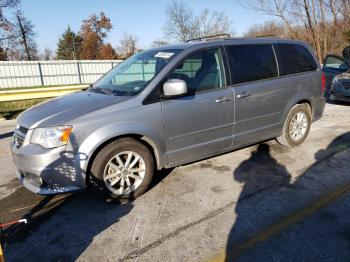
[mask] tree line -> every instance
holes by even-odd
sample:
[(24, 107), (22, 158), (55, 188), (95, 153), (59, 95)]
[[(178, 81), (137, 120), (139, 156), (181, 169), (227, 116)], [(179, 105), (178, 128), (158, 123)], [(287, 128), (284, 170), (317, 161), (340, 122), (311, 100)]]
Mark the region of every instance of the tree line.
[(267, 22), (261, 25), (256, 25), (250, 28), (245, 36), (266, 35), (274, 35), (279, 37), (283, 37), (301, 40), (309, 43), (314, 49), (321, 63), (326, 55), (331, 53), (341, 55), (344, 48), (350, 44), (350, 0), (252, 0), (247, 3), (242, 3), (245, 7), (275, 18), (275, 20)]
[[(80, 59), (84, 60), (107, 59), (124, 59), (140, 51), (139, 38), (135, 35), (125, 32), (115, 47), (106, 40), (113, 27), (110, 18), (103, 13), (93, 14), (83, 21), (79, 30), (75, 32), (68, 26), (59, 39), (55, 51), (46, 49), (39, 53), (35, 39), (34, 25), (27, 19), (19, 8), (20, 0), (0, 0), (0, 60), (35, 60), (39, 59), (46, 60), (54, 59), (65, 60)], [(325, 56), (330, 53), (340, 54), (343, 48), (350, 43), (350, 0), (251, 0), (240, 4), (246, 8), (265, 15), (271, 16), (272, 20), (267, 22), (250, 27), (244, 35), (249, 37), (270, 35), (307, 41), (314, 49), (321, 62)], [(232, 20), (226, 12), (204, 9), (197, 14), (184, 2), (175, 0), (166, 7), (165, 14), (167, 19), (163, 27), (164, 38), (153, 40), (152, 47), (157, 47), (174, 42), (183, 42), (190, 39), (200, 38), (211, 35), (224, 34), (234, 35)], [(13, 16), (10, 20), (6, 15), (9, 10), (13, 10)]]

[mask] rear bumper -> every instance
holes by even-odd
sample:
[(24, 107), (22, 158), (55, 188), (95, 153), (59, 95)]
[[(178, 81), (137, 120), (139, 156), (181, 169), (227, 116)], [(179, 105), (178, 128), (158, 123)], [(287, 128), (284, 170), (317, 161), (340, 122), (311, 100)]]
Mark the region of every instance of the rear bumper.
[(350, 96), (346, 96), (338, 94), (331, 94), (330, 96), (330, 100), (334, 101), (349, 102), (350, 104)]
[(37, 145), (29, 144), (17, 149), (12, 143), (11, 147), (13, 159), (17, 170), (17, 176), (20, 182), (29, 190), (35, 193), (45, 195), (59, 194), (83, 190), (86, 188), (86, 180), (85, 175), (82, 171), (81, 173), (79, 156), (66, 152), (64, 147), (52, 149), (45, 149)]
[(349, 102), (350, 102), (350, 89), (348, 89), (340, 88), (336, 86), (336, 87), (331, 88), (330, 93), (330, 100), (336, 101)]

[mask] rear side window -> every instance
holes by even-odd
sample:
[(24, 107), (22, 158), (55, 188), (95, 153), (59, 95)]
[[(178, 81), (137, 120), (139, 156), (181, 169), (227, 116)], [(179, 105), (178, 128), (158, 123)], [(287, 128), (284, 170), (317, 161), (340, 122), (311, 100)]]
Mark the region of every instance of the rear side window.
[(291, 74), (299, 73), (317, 70), (317, 65), (313, 57), (310, 53), (304, 46), (295, 44), (276, 44), (274, 46), (276, 53), (280, 71), (280, 75), (283, 76)]
[(246, 46), (230, 46), (226, 47), (227, 49), (228, 57), (230, 65), (231, 73), (232, 84), (236, 84), (254, 81), (276, 77), (278, 76), (278, 74), (275, 56), (271, 45), (248, 45)]

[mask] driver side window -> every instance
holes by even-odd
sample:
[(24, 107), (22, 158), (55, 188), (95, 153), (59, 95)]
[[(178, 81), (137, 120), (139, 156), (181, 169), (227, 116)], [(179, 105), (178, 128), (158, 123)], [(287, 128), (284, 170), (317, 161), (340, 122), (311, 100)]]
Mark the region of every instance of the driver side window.
[(220, 88), (225, 86), (225, 78), (224, 67), (221, 52), (219, 48), (209, 50), (201, 51), (187, 58), (170, 74), (169, 79), (180, 79), (185, 81), (187, 85), (188, 90), (196, 93), (209, 90)]

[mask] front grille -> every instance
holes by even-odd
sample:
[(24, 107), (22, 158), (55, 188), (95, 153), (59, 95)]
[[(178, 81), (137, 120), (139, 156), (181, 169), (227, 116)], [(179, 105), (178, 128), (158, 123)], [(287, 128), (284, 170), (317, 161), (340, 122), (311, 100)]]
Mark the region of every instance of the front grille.
[(22, 146), (25, 139), (26, 135), (28, 131), (28, 129), (22, 126), (17, 126), (14, 132), (13, 138), (14, 144), (16, 148), (20, 148)]
[(15, 133), (14, 134), (14, 146), (15, 144), (16, 148), (20, 148), (22, 145), (24, 141), (24, 137), (21, 137), (19, 134)]
[(341, 83), (342, 87), (346, 89), (350, 89), (350, 81), (348, 82), (343, 82)]
[(28, 131), (28, 129), (22, 126), (20, 126), (16, 129), (19, 131), (23, 134), (26, 135)]

